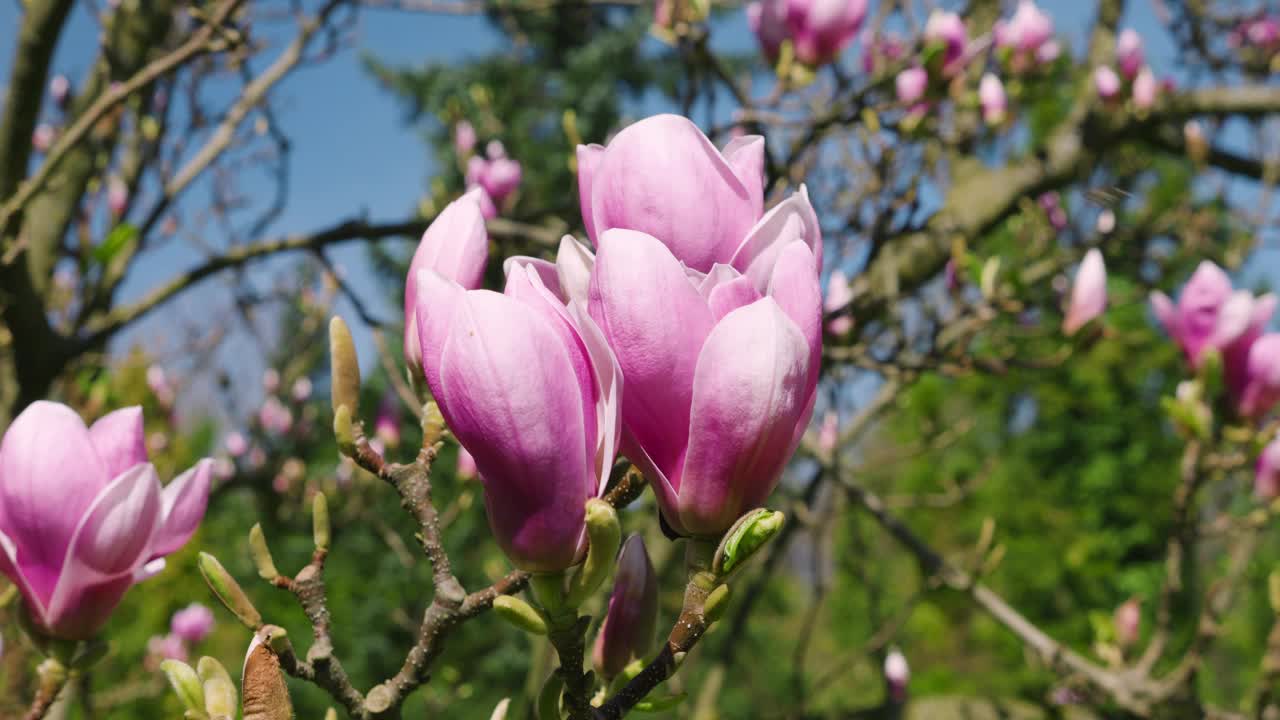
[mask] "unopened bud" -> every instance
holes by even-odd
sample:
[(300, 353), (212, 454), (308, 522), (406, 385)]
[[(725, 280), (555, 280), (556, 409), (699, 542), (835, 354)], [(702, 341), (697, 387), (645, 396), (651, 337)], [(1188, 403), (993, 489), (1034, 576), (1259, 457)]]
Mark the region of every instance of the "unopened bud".
[(177, 660), (168, 659), (161, 662), (160, 666), (175, 693), (186, 708), (191, 711), (200, 712), (205, 712), (205, 699), (202, 685), (195, 671), (187, 664)]
[(278, 578), (279, 574), (259, 523), (255, 523), (250, 530), (249, 539), (252, 559), (260, 577), (269, 582), (273, 582)]
[(319, 492), (314, 495), (312, 507), (313, 541), (316, 550), (327, 550), (330, 544), (331, 532), (330, 519), (326, 495)]
[(537, 635), (546, 635), (548, 630), (545, 620), (539, 612), (526, 602), (516, 597), (509, 595), (500, 595), (493, 600), (493, 609), (498, 616), (521, 630)]
[(337, 315), (330, 320), (329, 333), (331, 369), (331, 396), (332, 406), (335, 416), (343, 405), (348, 408), (349, 417), (358, 413), (359, 407), (360, 373), (357, 355), (349, 329), (344, 321)]
[(621, 531), (616, 512), (608, 502), (598, 498), (591, 498), (586, 502), (585, 515), (586, 528), (590, 542), (586, 559), (570, 581), (567, 603), (570, 608), (577, 608), (592, 594), (597, 590), (609, 574), (615, 562), (621, 541)]
[(761, 508), (744, 514), (726, 534), (717, 551), (712, 566), (712, 571), (722, 577), (728, 575), (738, 568), (782, 529), (786, 516), (781, 512)]
[(224, 606), (234, 614), (246, 627), (255, 630), (262, 626), (262, 619), (260, 614), (246, 595), (237, 581), (231, 576), (214, 556), (203, 551), (199, 556), (197, 564), (206, 582)]
[(350, 410), (346, 405), (341, 405), (335, 411), (334, 415), (333, 430), (338, 448), (345, 455), (350, 456), (355, 454), (355, 439)]
[(242, 713), (244, 720), (292, 720), (293, 715), (290, 697), (280, 667), (279, 659), (272, 647), (277, 635), (285, 637), (283, 629), (267, 625), (256, 632), (247, 652), (242, 677)]
[(489, 719), (490, 720), (506, 720), (510, 704), (510, 698), (502, 698), (495, 707)]

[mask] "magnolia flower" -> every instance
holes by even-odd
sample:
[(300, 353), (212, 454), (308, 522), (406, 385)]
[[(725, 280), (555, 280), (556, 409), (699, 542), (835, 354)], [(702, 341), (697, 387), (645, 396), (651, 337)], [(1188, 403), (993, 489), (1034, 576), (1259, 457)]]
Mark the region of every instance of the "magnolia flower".
[(468, 161), (466, 176), (466, 183), (469, 188), (481, 187), (495, 205), (499, 205), (518, 188), (522, 179), (522, 168), (519, 162), (508, 157), (502, 143), (495, 140), (487, 144), (486, 157), (472, 156)]
[(1098, 96), (1104, 100), (1109, 101), (1114, 100), (1119, 94), (1121, 87), (1121, 80), (1114, 70), (1108, 66), (1098, 66), (1094, 72), (1094, 86)]
[[(828, 313), (836, 312), (845, 308), (854, 298), (848, 278), (842, 270), (834, 270), (828, 280), (827, 292), (824, 302), (824, 310)], [(854, 323), (852, 316), (846, 312), (826, 322), (827, 332), (837, 336), (846, 334), (852, 330)]]
[(907, 660), (901, 651), (895, 647), (890, 650), (884, 661), (884, 675), (891, 700), (898, 705), (906, 701), (908, 684), (910, 679), (910, 670)]
[(839, 414), (834, 410), (828, 410), (824, 415), (818, 436), (818, 446), (824, 451), (828, 453), (834, 452), (839, 442)]
[(1280, 400), (1280, 334), (1268, 333), (1258, 338), (1249, 348), (1243, 376), (1233, 380), (1232, 375), (1228, 372), (1228, 387), (1237, 403), (1237, 410), (1243, 418), (1258, 418), (1269, 412)]
[(488, 238), (479, 199), (485, 192), (481, 189), (474, 189), (448, 205), (424, 232), (410, 264), (405, 288), (404, 305), (405, 311), (404, 356), (411, 372), (418, 378), (422, 361), (415, 312), (418, 285), (415, 280), (421, 270), (430, 269), (467, 289), (475, 289), (481, 285), (488, 256)]
[(1171, 337), (1179, 344), (1192, 367), (1198, 370), (1206, 352), (1212, 349), (1221, 352), (1227, 389), (1242, 415), (1251, 417), (1269, 410), (1271, 364), (1267, 349), (1275, 347), (1270, 339), (1255, 358), (1253, 351), (1275, 310), (1277, 299), (1272, 293), (1255, 298), (1249, 291), (1233, 290), (1231, 280), (1223, 270), (1210, 261), (1203, 261), (1184, 287), (1176, 306), (1162, 292), (1152, 292), (1151, 301), (1155, 313)]
[(1134, 107), (1140, 110), (1150, 109), (1155, 104), (1159, 90), (1159, 84), (1150, 68), (1144, 66), (1138, 73), (1133, 82), (1132, 93)]
[(470, 155), (473, 150), (477, 140), (476, 132), (470, 122), (463, 120), (458, 122), (454, 129), (453, 138), (455, 151), (459, 157), (464, 157)]
[(375, 434), (387, 447), (398, 447), (401, 438), (400, 431), (399, 402), (394, 392), (388, 391), (379, 404), (374, 424)]
[(1080, 265), (1072, 288), (1068, 307), (1063, 324), (1063, 332), (1068, 335), (1073, 334), (1089, 321), (1102, 314), (1105, 309), (1107, 300), (1106, 287), (1106, 270), (1102, 255), (1096, 247), (1088, 251)]
[(869, 30), (864, 33), (862, 63), (864, 72), (869, 75), (879, 72), (886, 63), (897, 61), (904, 57), (906, 52), (906, 46), (902, 39), (893, 33), (884, 32), (876, 34)]
[(268, 368), (264, 373), (262, 382), (265, 392), (269, 393), (274, 393), (279, 389), (280, 381), (280, 376), (279, 371), (273, 368)]
[(1143, 66), (1145, 61), (1143, 42), (1140, 35), (1134, 30), (1130, 28), (1121, 32), (1116, 43), (1116, 53), (1117, 63), (1123, 76), (1132, 80)]
[(1280, 495), (1280, 436), (1277, 436), (1263, 449), (1256, 464), (1254, 489), (1255, 497), (1263, 501), (1271, 501)]
[(998, 125), (1003, 123), (1007, 112), (1008, 102), (1003, 83), (996, 75), (988, 72), (983, 75), (979, 84), (978, 97), (984, 121), (989, 125)]
[(263, 429), (270, 433), (282, 435), (286, 433), (291, 429), (293, 422), (293, 415), (291, 410), (285, 406), (274, 396), (268, 396), (259, 409), (258, 418), (259, 423)]
[(633, 534), (624, 543), (617, 564), (614, 583), (605, 616), (592, 652), (593, 665), (607, 682), (618, 675), (633, 658), (644, 658), (653, 647), (658, 608), (658, 586), (657, 577), (641, 537)]
[(895, 83), (897, 98), (898, 102), (904, 105), (911, 106), (915, 105), (924, 97), (928, 84), (928, 74), (922, 67), (913, 67), (901, 71), (896, 78)]
[(204, 459), (163, 488), (146, 454), (142, 410), (136, 406), (109, 413), (87, 429), (78, 415), (65, 405), (38, 400), (16, 417), (0, 442), (0, 568), (20, 590), (34, 626), (53, 637), (82, 640), (97, 633), (130, 586), (162, 568), (162, 558), (182, 547), (194, 532), (205, 512), (213, 461)]
[(69, 80), (64, 74), (58, 74), (51, 79), (49, 89), (51, 99), (58, 108), (65, 109), (70, 97), (71, 85)]
[(188, 650), (182, 638), (172, 634), (162, 636), (158, 635), (150, 637), (147, 643), (147, 653), (149, 657), (148, 663), (155, 663), (160, 660), (171, 659), (186, 662), (188, 658)]
[(244, 436), (239, 432), (234, 431), (226, 435), (224, 441), (224, 445), (228, 453), (233, 457), (241, 457), (248, 449), (248, 442)]
[(170, 628), (172, 635), (192, 644), (201, 642), (211, 633), (215, 623), (213, 612), (206, 606), (199, 603), (193, 603), (185, 608), (174, 613), (171, 619)]
[(746, 9), (748, 23), (767, 59), (772, 63), (777, 61), (782, 43), (790, 38), (787, 23), (787, 0), (758, 0), (747, 4)]
[(1054, 27), (1052, 19), (1039, 8), (1033, 0), (1020, 0), (1014, 15), (1007, 20), (998, 20), (993, 29), (993, 40), (996, 47), (1007, 52), (1013, 69), (1020, 72), (1027, 70), (1037, 64), (1052, 62), (1059, 54), (1060, 48), (1054, 37)]
[(857, 34), (867, 14), (868, 0), (785, 0), (789, 33), (795, 47), (796, 58), (802, 63), (815, 67), (832, 62)]
[(52, 146), (56, 137), (56, 131), (49, 123), (40, 123), (36, 127), (32, 135), (32, 145), (33, 149), (40, 153), (47, 153)]
[(579, 302), (564, 303), (565, 295), (555, 276), (542, 275), (540, 265), (515, 257), (506, 264), (507, 284), (503, 295), (487, 290), (469, 290), (428, 266), (417, 271), (415, 313), (423, 375), (458, 442), (474, 456), (483, 486), (490, 525), (500, 546), (515, 565), (528, 571), (549, 572), (563, 570), (578, 562), (585, 551), (585, 501), (602, 493), (618, 449), (621, 378), (612, 351)]
[(122, 179), (114, 175), (109, 178), (107, 185), (107, 206), (112, 215), (117, 218), (123, 215), (127, 207), (129, 199), (129, 194), (128, 187)]
[(1131, 598), (1116, 608), (1113, 621), (1117, 642), (1121, 648), (1129, 648), (1136, 644), (1139, 638), (1141, 618), (1141, 602), (1136, 598)]
[(924, 39), (926, 43), (935, 44), (942, 46), (942, 66), (944, 74), (951, 75), (959, 70), (965, 59), (968, 38), (964, 20), (957, 13), (936, 9), (931, 13), (924, 30)]

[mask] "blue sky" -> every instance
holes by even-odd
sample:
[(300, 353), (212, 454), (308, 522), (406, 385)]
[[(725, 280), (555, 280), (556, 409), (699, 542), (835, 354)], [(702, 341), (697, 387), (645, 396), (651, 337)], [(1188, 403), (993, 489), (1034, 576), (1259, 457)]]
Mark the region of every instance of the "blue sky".
[[(413, 65), (442, 60), (460, 61), (501, 50), (504, 39), (482, 17), (439, 15), (363, 8), (347, 48), (322, 64), (299, 70), (277, 89), (278, 122), (294, 144), (289, 208), (270, 230), (269, 236), (317, 229), (360, 214), (375, 220), (400, 220), (412, 210), (435, 172), (421, 138), (420, 129), (406, 124), (403, 109), (392, 95), (380, 89), (361, 65), (361, 55), (369, 53), (391, 64)], [(199, 318), (220, 286), (214, 280), (128, 333), (117, 346), (134, 343), (161, 346), (170, 344), (173, 317)], [(81, 2), (56, 54), (54, 69), (76, 78), (88, 67), (98, 45), (96, 22)], [(125, 300), (138, 297), (180, 269), (198, 262), (201, 255), (180, 243), (149, 254), (130, 275), (123, 290)], [(348, 271), (351, 282), (381, 317), (394, 319), (399, 310), (382, 301), (386, 293), (373, 285), (361, 246), (352, 243), (332, 253)], [(1158, 72), (1170, 68), (1171, 47), (1152, 16), (1151, 3), (1131, 3), (1126, 23), (1137, 28), (1147, 41), (1148, 55)], [(1095, 4), (1057, 0), (1045, 3), (1072, 49), (1079, 52), (1085, 30), (1091, 22)], [(755, 44), (740, 11), (715, 24), (715, 46), (740, 50)], [(0, 29), (0, 77), (6, 77), (12, 57), (13, 33)], [(14, 28), (17, 21), (16, 3), (0, 1), (0, 28)], [(266, 282), (288, 266), (276, 261), (256, 270)], [(265, 192), (270, 188), (260, 179), (249, 178), (247, 190)], [(276, 45), (266, 56), (273, 57), (285, 35), (265, 34)], [(370, 350), (367, 333), (358, 333), (363, 352)], [(188, 195), (197, 201), (206, 197), (200, 188), (193, 188)], [(638, 112), (665, 110), (648, 101)], [(844, 57), (848, 66), (856, 66), (856, 50)]]

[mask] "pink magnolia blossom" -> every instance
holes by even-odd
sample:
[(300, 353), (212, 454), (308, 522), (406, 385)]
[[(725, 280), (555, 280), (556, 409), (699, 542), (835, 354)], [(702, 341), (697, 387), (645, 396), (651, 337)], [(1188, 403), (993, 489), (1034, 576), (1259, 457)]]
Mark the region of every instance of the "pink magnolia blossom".
[(991, 73), (985, 73), (980, 80), (978, 93), (979, 101), (984, 121), (989, 125), (998, 125), (1004, 122), (1008, 106), (1008, 102), (1003, 83), (997, 76)]
[(53, 126), (47, 123), (40, 123), (36, 127), (32, 135), (32, 145), (33, 149), (42, 154), (47, 153), (52, 146), (56, 138), (56, 131)]
[(1023, 72), (1041, 64), (1054, 61), (1060, 52), (1060, 46), (1054, 38), (1054, 25), (1052, 19), (1031, 0), (1020, 0), (1016, 10), (1010, 19), (997, 21), (993, 29), (993, 40), (996, 47), (1008, 53), (1012, 69), (1016, 72)]
[(1150, 68), (1144, 66), (1133, 80), (1132, 95), (1134, 107), (1140, 110), (1149, 109), (1155, 105), (1160, 88), (1159, 83)]
[(464, 157), (468, 156), (473, 152), (477, 139), (476, 132), (470, 122), (462, 119), (454, 128), (453, 138), (455, 151), (459, 157)]
[(421, 270), (430, 269), (467, 289), (475, 289), (481, 285), (488, 258), (488, 238), (479, 198), (484, 195), (483, 189), (473, 189), (448, 205), (424, 232), (410, 264), (405, 288), (404, 305), (405, 311), (404, 356), (411, 371), (417, 376), (422, 364), (415, 311), (418, 286), (415, 279)]
[(1276, 307), (1277, 297), (1271, 294), (1255, 297), (1246, 290), (1234, 290), (1230, 279), (1222, 269), (1210, 261), (1203, 261), (1184, 287), (1176, 305), (1164, 293), (1154, 292), (1151, 296), (1152, 308), (1168, 333), (1182, 349), (1192, 368), (1199, 369), (1206, 352), (1212, 349), (1221, 353), (1227, 390), (1243, 416), (1250, 417), (1265, 413), (1273, 403), (1270, 389), (1273, 370), (1271, 359), (1277, 340), (1269, 339), (1255, 355), (1254, 351)]
[(1105, 309), (1107, 301), (1106, 281), (1107, 277), (1104, 259), (1096, 247), (1087, 252), (1077, 272), (1072, 288), (1068, 307), (1063, 324), (1063, 332), (1068, 335), (1073, 334), (1091, 320), (1102, 314)]
[(239, 432), (234, 431), (226, 435), (224, 441), (224, 445), (228, 453), (233, 457), (241, 457), (248, 449), (248, 442), (244, 436)]
[(380, 402), (374, 424), (375, 434), (387, 447), (393, 448), (398, 446), (401, 438), (400, 427), (399, 401), (394, 392), (388, 391)]
[(791, 40), (793, 41), (797, 60), (809, 66), (817, 67), (834, 61), (856, 36), (867, 14), (868, 0), (785, 0), (787, 11), (787, 24)]
[(1113, 621), (1117, 642), (1121, 648), (1129, 648), (1135, 645), (1139, 638), (1141, 619), (1141, 602), (1136, 598), (1131, 598), (1116, 608)]
[(507, 156), (504, 146), (501, 142), (495, 140), (488, 143), (485, 157), (475, 155), (468, 160), (466, 180), (468, 188), (481, 187), (495, 205), (501, 205), (520, 185), (522, 178), (522, 168), (519, 162)]
[(1116, 99), (1119, 95), (1121, 88), (1121, 82), (1120, 78), (1112, 68), (1108, 66), (1099, 66), (1095, 69), (1093, 77), (1095, 90), (1100, 98), (1104, 100), (1109, 101)]
[(776, 485), (812, 414), (821, 354), (821, 297), (816, 259), (800, 222), (768, 222), (744, 260), (745, 274), (732, 266), (716, 265), (708, 275), (685, 268), (662, 242), (641, 232), (616, 229), (602, 233), (590, 280), (589, 310), (616, 352), (628, 389), (623, 401), (626, 454), (647, 473), (666, 522), (677, 533), (700, 536), (720, 535), (744, 512), (761, 504)]
[(258, 414), (258, 422), (266, 432), (279, 435), (286, 434), (292, 427), (294, 418), (291, 410), (282, 404), (279, 399), (274, 396), (268, 396), (260, 408)]
[(96, 635), (130, 586), (162, 568), (162, 558), (182, 547), (194, 532), (205, 512), (213, 461), (204, 459), (163, 488), (147, 456), (141, 408), (131, 407), (109, 413), (88, 428), (74, 411), (58, 403), (37, 401), (15, 418), (0, 443), (0, 570), (19, 588), (32, 621), (44, 633), (64, 639), (83, 639)]
[(215, 623), (214, 613), (208, 607), (199, 603), (192, 604), (174, 613), (170, 622), (170, 630), (172, 634), (189, 643), (198, 643), (205, 639), (213, 630)]
[(746, 5), (748, 25), (756, 37), (762, 51), (771, 64), (778, 60), (781, 44), (789, 39), (789, 29), (787, 25), (787, 0), (757, 0)]
[(187, 647), (182, 638), (172, 634), (162, 636), (158, 635), (150, 637), (147, 644), (147, 653), (152, 663), (162, 660), (171, 659), (186, 662), (189, 656)]
[(113, 175), (109, 179), (107, 183), (107, 205), (109, 210), (114, 217), (118, 218), (123, 215), (128, 206), (129, 196), (128, 188), (124, 181), (117, 176)]
[(936, 44), (942, 46), (942, 66), (944, 74), (950, 76), (960, 70), (966, 58), (968, 39), (965, 22), (958, 14), (936, 8), (927, 20), (924, 32), (925, 43)]
[(839, 442), (839, 435), (840, 427), (839, 414), (834, 410), (829, 410), (824, 414), (822, 423), (819, 430), (818, 439), (818, 446), (824, 451), (828, 453), (833, 453)]
[[(824, 302), (824, 309), (827, 313), (838, 311), (845, 308), (853, 298), (850, 282), (844, 272), (840, 270), (834, 270), (829, 277), (826, 295)], [(854, 323), (852, 316), (847, 312), (826, 322), (827, 332), (837, 336), (846, 334), (852, 330)]]
[(1116, 44), (1116, 55), (1117, 63), (1123, 76), (1131, 80), (1136, 76), (1145, 63), (1145, 56), (1142, 38), (1135, 30), (1128, 28), (1121, 32)]
[(619, 674), (633, 658), (644, 659), (654, 646), (658, 606), (658, 580), (642, 538), (633, 534), (624, 543), (617, 564), (614, 583), (607, 610), (593, 649), (593, 665), (605, 680), (610, 680)]
[(528, 571), (561, 571), (579, 561), (585, 549), (585, 502), (603, 492), (617, 451), (620, 429), (621, 376), (611, 349), (579, 301), (564, 302), (565, 294), (554, 275), (545, 275), (540, 264), (513, 257), (505, 266), (507, 281), (504, 293), (467, 289), (428, 266), (417, 271), (415, 313), (423, 375), (456, 439), (473, 455), (482, 481), (490, 526), (500, 546), (515, 565)]
[(905, 655), (897, 648), (892, 648), (886, 656), (884, 663), (884, 675), (891, 700), (897, 704), (905, 703), (907, 696), (907, 690), (910, 678), (910, 669)]
[(928, 85), (928, 75), (924, 68), (914, 67), (903, 70), (899, 73), (895, 80), (896, 95), (899, 103), (909, 106), (914, 106), (924, 98)]

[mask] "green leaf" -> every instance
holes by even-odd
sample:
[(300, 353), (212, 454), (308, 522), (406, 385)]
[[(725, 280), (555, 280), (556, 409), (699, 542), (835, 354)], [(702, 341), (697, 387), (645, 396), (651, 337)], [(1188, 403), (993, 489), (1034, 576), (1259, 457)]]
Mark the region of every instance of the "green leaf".
[(118, 253), (137, 239), (138, 233), (137, 227), (129, 223), (121, 223), (113, 228), (99, 245), (93, 249), (92, 255), (95, 261), (104, 265), (110, 262)]

